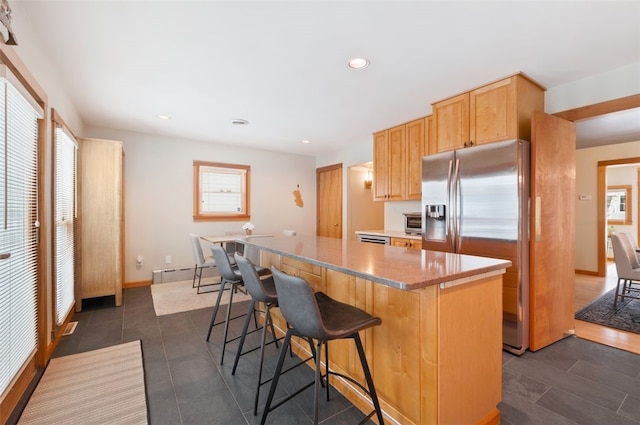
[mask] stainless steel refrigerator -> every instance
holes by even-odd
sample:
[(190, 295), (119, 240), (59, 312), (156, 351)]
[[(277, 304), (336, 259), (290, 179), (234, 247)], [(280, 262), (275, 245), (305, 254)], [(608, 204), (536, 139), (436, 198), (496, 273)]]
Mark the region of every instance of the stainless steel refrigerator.
[(423, 249), (450, 252), (511, 260), (512, 264), (503, 277), (503, 345), (506, 350), (520, 354), (529, 347), (529, 180), (530, 148), (528, 141), (511, 140), (431, 155), (423, 158), (422, 177)]

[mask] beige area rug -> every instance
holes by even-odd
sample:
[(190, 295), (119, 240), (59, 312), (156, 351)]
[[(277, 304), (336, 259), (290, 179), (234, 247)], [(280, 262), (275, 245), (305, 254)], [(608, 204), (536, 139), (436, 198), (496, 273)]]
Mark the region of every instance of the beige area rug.
[[(208, 291), (215, 290), (218, 286), (201, 287), (201, 294), (197, 294), (197, 289), (192, 287), (192, 280), (187, 281), (182, 281), (151, 284), (151, 290), (154, 307), (157, 316), (158, 316), (199, 309), (208, 307), (212, 307), (215, 303), (218, 295), (218, 291), (202, 293), (202, 291)], [(250, 296), (238, 291), (234, 296), (234, 303), (242, 301), (249, 300)], [(228, 304), (230, 290), (224, 290), (221, 305)]]
[(100, 425), (107, 424), (148, 424), (142, 356), (140, 340), (96, 350), (57, 358), (51, 360), (20, 418), (19, 425), (84, 424)]

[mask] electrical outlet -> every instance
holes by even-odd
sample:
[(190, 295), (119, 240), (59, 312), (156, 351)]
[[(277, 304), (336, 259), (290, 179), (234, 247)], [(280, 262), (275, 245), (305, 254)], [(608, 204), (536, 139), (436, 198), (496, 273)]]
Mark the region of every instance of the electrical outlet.
[(165, 263), (167, 264), (171, 264), (172, 262), (172, 257), (170, 255), (166, 255), (168, 256), (165, 256)]

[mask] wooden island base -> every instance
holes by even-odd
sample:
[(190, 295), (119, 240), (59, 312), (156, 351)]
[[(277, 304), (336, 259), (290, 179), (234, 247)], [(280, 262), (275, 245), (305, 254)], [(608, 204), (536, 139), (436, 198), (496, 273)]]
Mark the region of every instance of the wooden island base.
[[(382, 325), (363, 331), (361, 335), (382, 409), (388, 423), (411, 424), (500, 424), (500, 413), (497, 407), (502, 395), (502, 270), (467, 278), (457, 285), (437, 284), (414, 290), (404, 290), (384, 285), (364, 278), (271, 252), (262, 251), (261, 260), (263, 267), (274, 265), (287, 273), (304, 277), (316, 291), (322, 291), (334, 299), (356, 306), (382, 319)], [(354, 345), (349, 341), (332, 341), (330, 345), (330, 368), (363, 382), (363, 376)], [(345, 379), (332, 378), (332, 385), (367, 415), (372, 409), (369, 398)], [(276, 308), (274, 312), (274, 321), (278, 332), (284, 333), (285, 323)], [(300, 356), (309, 354), (308, 345), (296, 341), (295, 348)]]

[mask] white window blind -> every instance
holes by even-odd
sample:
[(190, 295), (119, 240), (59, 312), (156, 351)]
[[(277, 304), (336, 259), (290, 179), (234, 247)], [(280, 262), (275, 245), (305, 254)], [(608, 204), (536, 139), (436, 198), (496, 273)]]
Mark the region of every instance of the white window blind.
[(0, 260), (0, 396), (5, 393), (9, 384), (37, 349), (37, 305), (36, 300), (37, 278), (37, 219), (38, 215), (37, 194), (37, 138), (38, 134), (37, 119), (42, 116), (42, 111), (34, 108), (35, 102), (23, 96), (24, 90), (6, 68), (2, 67), (0, 79), (0, 256), (5, 258)]
[(58, 326), (62, 325), (74, 302), (74, 224), (76, 216), (76, 177), (77, 143), (72, 135), (68, 134), (62, 126), (56, 123), (55, 140), (55, 223), (56, 228), (54, 257), (55, 271), (56, 322)]
[(246, 186), (246, 176), (247, 170), (240, 168), (227, 168), (207, 166), (200, 166), (200, 194), (201, 198), (200, 209), (200, 214), (246, 214), (245, 196)]

